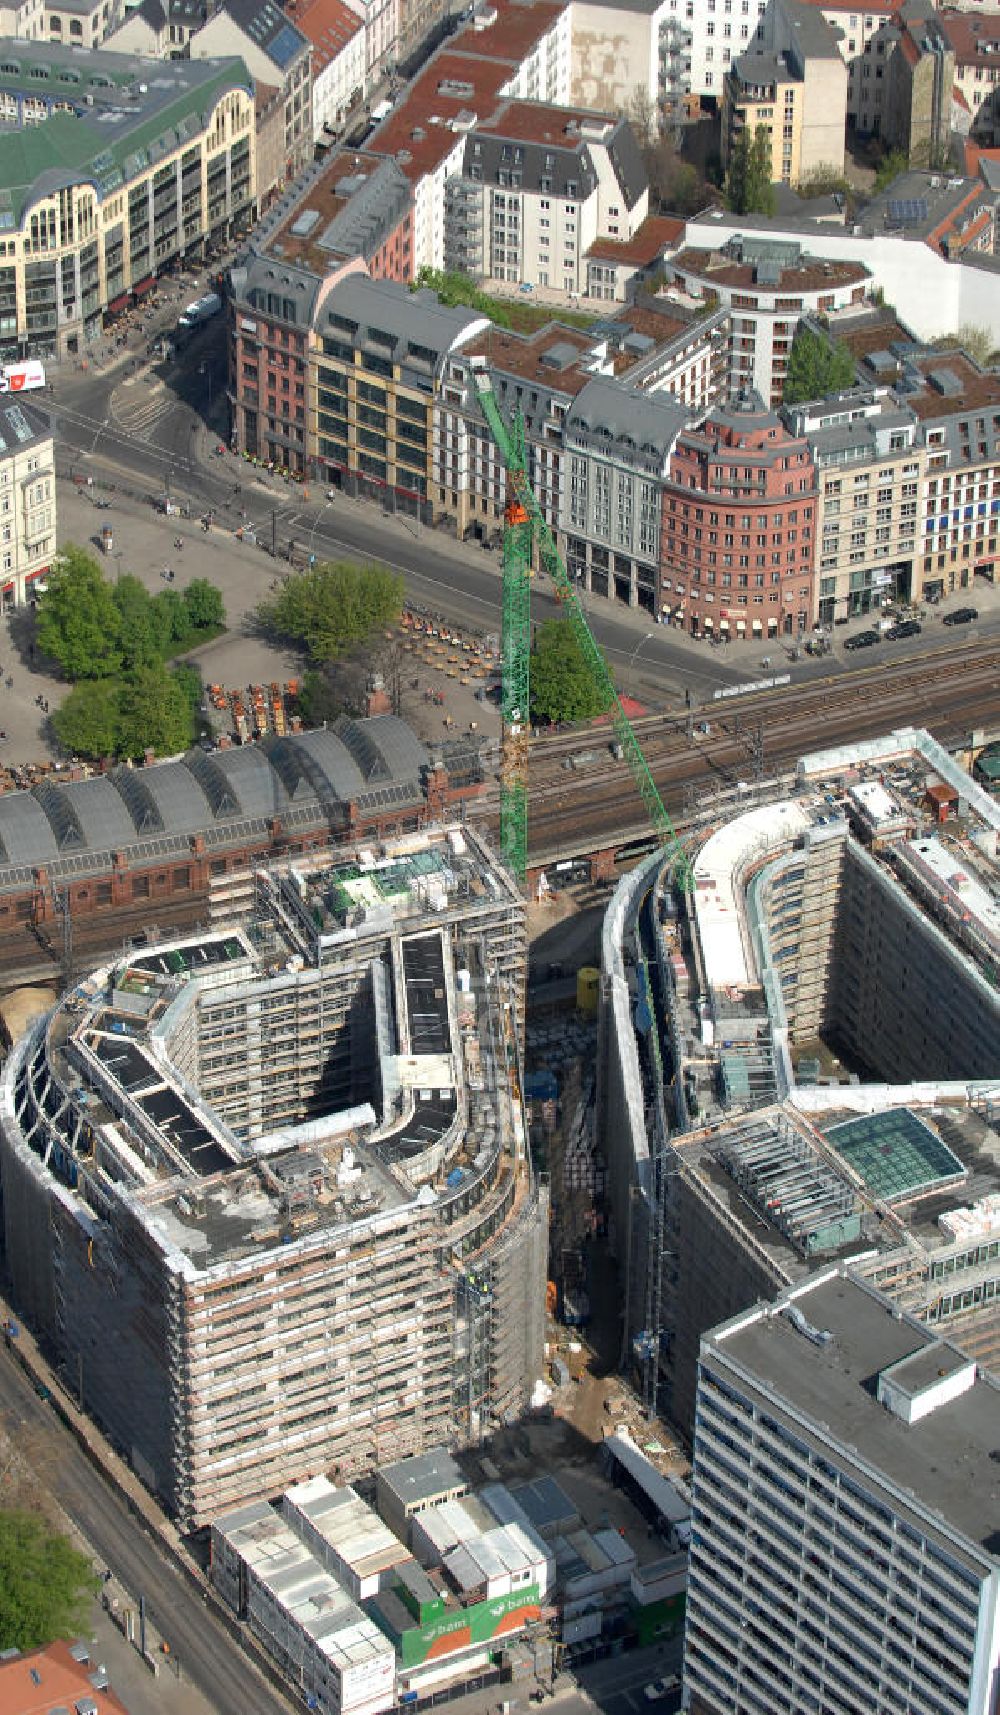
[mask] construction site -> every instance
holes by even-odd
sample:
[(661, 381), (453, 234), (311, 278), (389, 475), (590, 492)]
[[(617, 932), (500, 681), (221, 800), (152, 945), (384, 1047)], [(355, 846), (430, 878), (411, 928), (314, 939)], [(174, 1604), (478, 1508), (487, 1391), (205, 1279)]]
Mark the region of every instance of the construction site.
[(699, 1340), (707, 1329), (830, 1259), (848, 1262), (913, 1314), (938, 1325), (988, 1368), (1000, 1367), (1000, 1039), (997, 803), (927, 733), (905, 728), (879, 739), (803, 756), (793, 777), (766, 783), (708, 829), (693, 852), (691, 889), (679, 891), (659, 854), (619, 884), (604, 922), (595, 1137), (608, 1162), (609, 1240), (624, 1277), (626, 1365), (651, 1413), (661, 1409), (688, 1439), (693, 1435)]
[(525, 1409), (543, 1363), (548, 1187), (531, 1163), (522, 1097), (525, 905), (510, 876), (473, 832), (453, 826), (219, 878), (205, 933), (131, 954), (90, 974), (27, 1032), (8, 1058), (0, 1091), (0, 1165), (6, 1257), (19, 1307), (87, 1408), (170, 1512), (189, 1528), (319, 1470), (347, 1477), (437, 1442), (473, 1447)]

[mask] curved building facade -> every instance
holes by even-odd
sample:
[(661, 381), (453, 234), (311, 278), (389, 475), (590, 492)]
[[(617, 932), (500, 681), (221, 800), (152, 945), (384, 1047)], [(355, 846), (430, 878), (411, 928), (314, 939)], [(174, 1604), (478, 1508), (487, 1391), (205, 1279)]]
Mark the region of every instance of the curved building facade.
[(455, 827), (254, 872), (239, 913), (196, 937), (165, 943), (93, 971), (12, 1049), (0, 1087), (0, 1169), (5, 1257), (16, 1304), (110, 1438), (183, 1525), (200, 1526), (225, 1509), (316, 1472), (356, 1473), (435, 1443), (475, 1444), (507, 1413), (524, 1409), (542, 1364), (548, 1192), (531, 1168), (520, 1096), (521, 1008), (525, 951), (524, 901), (477, 837)]
[(1000, 807), (928, 734), (907, 728), (879, 740), (802, 757), (794, 780), (735, 790), (693, 852), (691, 893), (676, 901), (657, 858), (620, 882), (605, 921), (598, 1075), (598, 1133), (609, 1161), (615, 1246), (624, 1279), (626, 1338), (622, 1354), (643, 1378), (650, 1404), (658, 1402), (687, 1435), (693, 1432), (699, 1337), (707, 1327), (788, 1286), (822, 1262), (846, 1262), (924, 1321), (941, 1325), (982, 1363), (1000, 1371), (1000, 937), (996, 857)]

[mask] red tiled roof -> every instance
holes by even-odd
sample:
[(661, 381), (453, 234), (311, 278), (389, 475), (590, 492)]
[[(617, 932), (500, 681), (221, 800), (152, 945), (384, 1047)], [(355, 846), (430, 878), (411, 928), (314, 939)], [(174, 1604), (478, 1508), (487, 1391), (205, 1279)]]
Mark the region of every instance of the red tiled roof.
[[(436, 168), (456, 144), (456, 135), (448, 125), (461, 114), (474, 113), (479, 122), (493, 117), (502, 88), (538, 42), (552, 29), (564, 10), (561, 0), (492, 0), (493, 21), (481, 30), (470, 24), (432, 57), (401, 103), (368, 140), (368, 148), (380, 154), (407, 152), (410, 158), (399, 163), (413, 183)], [(441, 93), (440, 85), (446, 80), (456, 86), (467, 86), (463, 94)]]
[(584, 142), (580, 135), (580, 126), (585, 125), (614, 127), (617, 121), (614, 116), (582, 108), (560, 107), (532, 101), (510, 100), (497, 110), (494, 116), (477, 127), (477, 131), (520, 142), (543, 144), (572, 148), (582, 146)]
[(919, 49), (908, 32), (904, 31), (900, 39), (900, 48), (903, 55), (911, 67), (916, 66), (920, 58)]
[(962, 91), (958, 85), (954, 85), (952, 93), (954, 103), (956, 104), (967, 112), (971, 112), (969, 104)]
[[(991, 219), (989, 207), (984, 207), (977, 213), (972, 213), (973, 207), (985, 194), (982, 185), (976, 182), (949, 211), (946, 217), (925, 235), (925, 243), (938, 254), (944, 254), (942, 240), (947, 236), (951, 252), (964, 248), (983, 232)], [(969, 222), (964, 230), (960, 230), (958, 222), (964, 214)]]
[[(956, 64), (961, 66), (994, 64), (1000, 37), (1000, 15), (984, 15), (944, 8), (937, 15), (938, 22), (955, 56)], [(982, 42), (984, 49), (978, 47)]]
[[(460, 133), (451, 129), (450, 123), (461, 114), (475, 114), (478, 119), (489, 118), (495, 112), (500, 89), (511, 77), (510, 65), (484, 60), (449, 50), (436, 55), (412, 85), (405, 99), (366, 142), (370, 152), (396, 157), (402, 169), (413, 183), (435, 170), (460, 140)], [(442, 83), (452, 87), (442, 93)]]
[(287, 9), (296, 24), (313, 46), (313, 77), (334, 60), (353, 37), (364, 30), (363, 20), (354, 13), (344, 0), (315, 0), (300, 9), (290, 0)]
[(666, 247), (676, 243), (685, 231), (685, 221), (666, 217), (648, 216), (630, 240), (621, 241), (605, 238), (596, 239), (588, 249), (587, 256), (595, 260), (647, 266), (654, 262)]
[(88, 1676), (94, 1667), (75, 1660), (66, 1641), (57, 1641), (46, 1648), (23, 1654), (12, 1660), (0, 1663), (0, 1715), (48, 1715), (57, 1707), (71, 1708), (86, 1698), (90, 1698), (99, 1715), (128, 1715), (127, 1708), (111, 1690), (94, 1690)]
[(496, 61), (518, 65), (555, 24), (564, 10), (563, 0), (492, 0), (491, 9), (496, 15), (495, 21), (483, 29), (477, 29), (474, 21), (452, 39), (452, 45), (457, 51)]
[(1000, 148), (985, 148), (967, 138), (965, 144), (965, 174), (969, 177), (978, 177), (980, 173), (980, 163), (985, 161), (1000, 166)]

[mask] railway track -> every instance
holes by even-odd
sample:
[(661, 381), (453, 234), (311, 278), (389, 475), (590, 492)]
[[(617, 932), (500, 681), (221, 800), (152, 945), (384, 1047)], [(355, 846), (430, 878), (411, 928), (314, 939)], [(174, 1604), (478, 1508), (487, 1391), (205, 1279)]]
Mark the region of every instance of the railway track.
[[(789, 701), (747, 699), (736, 712), (729, 704), (708, 735), (689, 740), (684, 723), (651, 718), (644, 725), (641, 743), (669, 812), (681, 821), (692, 790), (713, 785), (731, 786), (752, 771), (747, 749), (734, 727), (737, 711), (743, 732), (761, 725), (764, 773), (774, 775), (791, 767), (806, 750), (881, 734), (899, 725), (925, 726), (946, 743), (959, 742), (972, 728), (1000, 722), (1000, 653), (995, 648), (930, 662), (933, 672), (908, 662), (886, 678), (874, 674), (860, 683), (839, 676)], [(530, 840), (531, 860), (535, 863), (578, 846), (581, 852), (639, 837), (648, 829), (630, 779), (611, 757), (568, 778), (563, 763), (573, 748), (561, 734), (560, 758), (554, 770), (543, 754), (537, 775), (532, 753)], [(575, 734), (575, 749), (594, 748), (593, 734), (588, 745)]]

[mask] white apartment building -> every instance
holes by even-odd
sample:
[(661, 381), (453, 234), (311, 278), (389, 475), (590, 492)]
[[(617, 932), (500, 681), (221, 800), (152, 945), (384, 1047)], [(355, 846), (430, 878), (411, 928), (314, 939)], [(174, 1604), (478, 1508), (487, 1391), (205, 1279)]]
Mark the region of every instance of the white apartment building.
[(370, 89), (395, 67), (400, 31), (400, 0), (346, 0), (353, 12), (363, 22), (364, 36), (365, 88)]
[(326, 141), (341, 128), (352, 104), (360, 100), (366, 88), (366, 35), (364, 22), (345, 0), (312, 0), (311, 4), (294, 11), (295, 23), (312, 45), (312, 117), (314, 142)]
[(808, 314), (828, 314), (865, 301), (872, 281), (863, 263), (806, 254), (801, 243), (740, 234), (730, 238), (720, 250), (687, 247), (664, 259), (665, 272), (677, 290), (694, 306), (710, 302), (729, 312), (729, 390), (754, 387), (765, 401), (780, 405), (790, 351), (799, 321)]
[(734, 61), (751, 45), (766, 8), (766, 0), (670, 0), (670, 11), (661, 40), (666, 75), (674, 62), (670, 57), (674, 39), (669, 32), (690, 32), (690, 41), (685, 45), (681, 36), (682, 64), (689, 61), (689, 93), (721, 103), (726, 78)]
[(476, 126), (466, 138), (461, 172), (446, 183), (445, 265), (477, 277), (556, 288), (574, 295), (586, 292), (588, 280), (587, 251), (597, 238), (628, 241), (643, 223), (648, 209), (648, 181), (635, 135), (627, 120), (524, 102), (509, 102), (488, 123)]
[(0, 6), (0, 36), (39, 40), (46, 37), (44, 0), (12, 0), (14, 2)]
[(470, 25), (437, 54), (411, 86), (405, 98), (376, 131), (370, 145), (374, 152), (393, 155), (411, 182), (414, 197), (413, 238), (414, 267), (445, 268), (446, 188), (449, 180), (462, 174), (468, 132), (495, 112), (502, 100), (564, 104), (569, 100), (569, 7), (558, 8), (549, 0), (534, 0), (522, 6), (501, 0), (495, 5), (477, 7)]
[(833, 1709), (846, 1715), (992, 1715), (1000, 1663), (1000, 1509), (995, 1458), (1000, 1392), (963, 1353), (841, 1268), (830, 1268), (714, 1329), (701, 1343), (696, 1407), (692, 1525), (684, 1661), (685, 1694), (702, 1715), (801, 1715), (804, 1710)]
[(56, 551), (56, 488), (52, 431), (47, 413), (22, 402), (11, 403), (9, 397), (0, 402), (0, 590), (4, 612), (21, 605), (31, 596), (32, 586), (48, 570)]
[(884, 388), (860, 389), (790, 408), (784, 413), (795, 433), (806, 437), (818, 475), (818, 621), (828, 627), (837, 619), (865, 614), (893, 599), (911, 600), (921, 581), (921, 499), (924, 459), (916, 415)]

